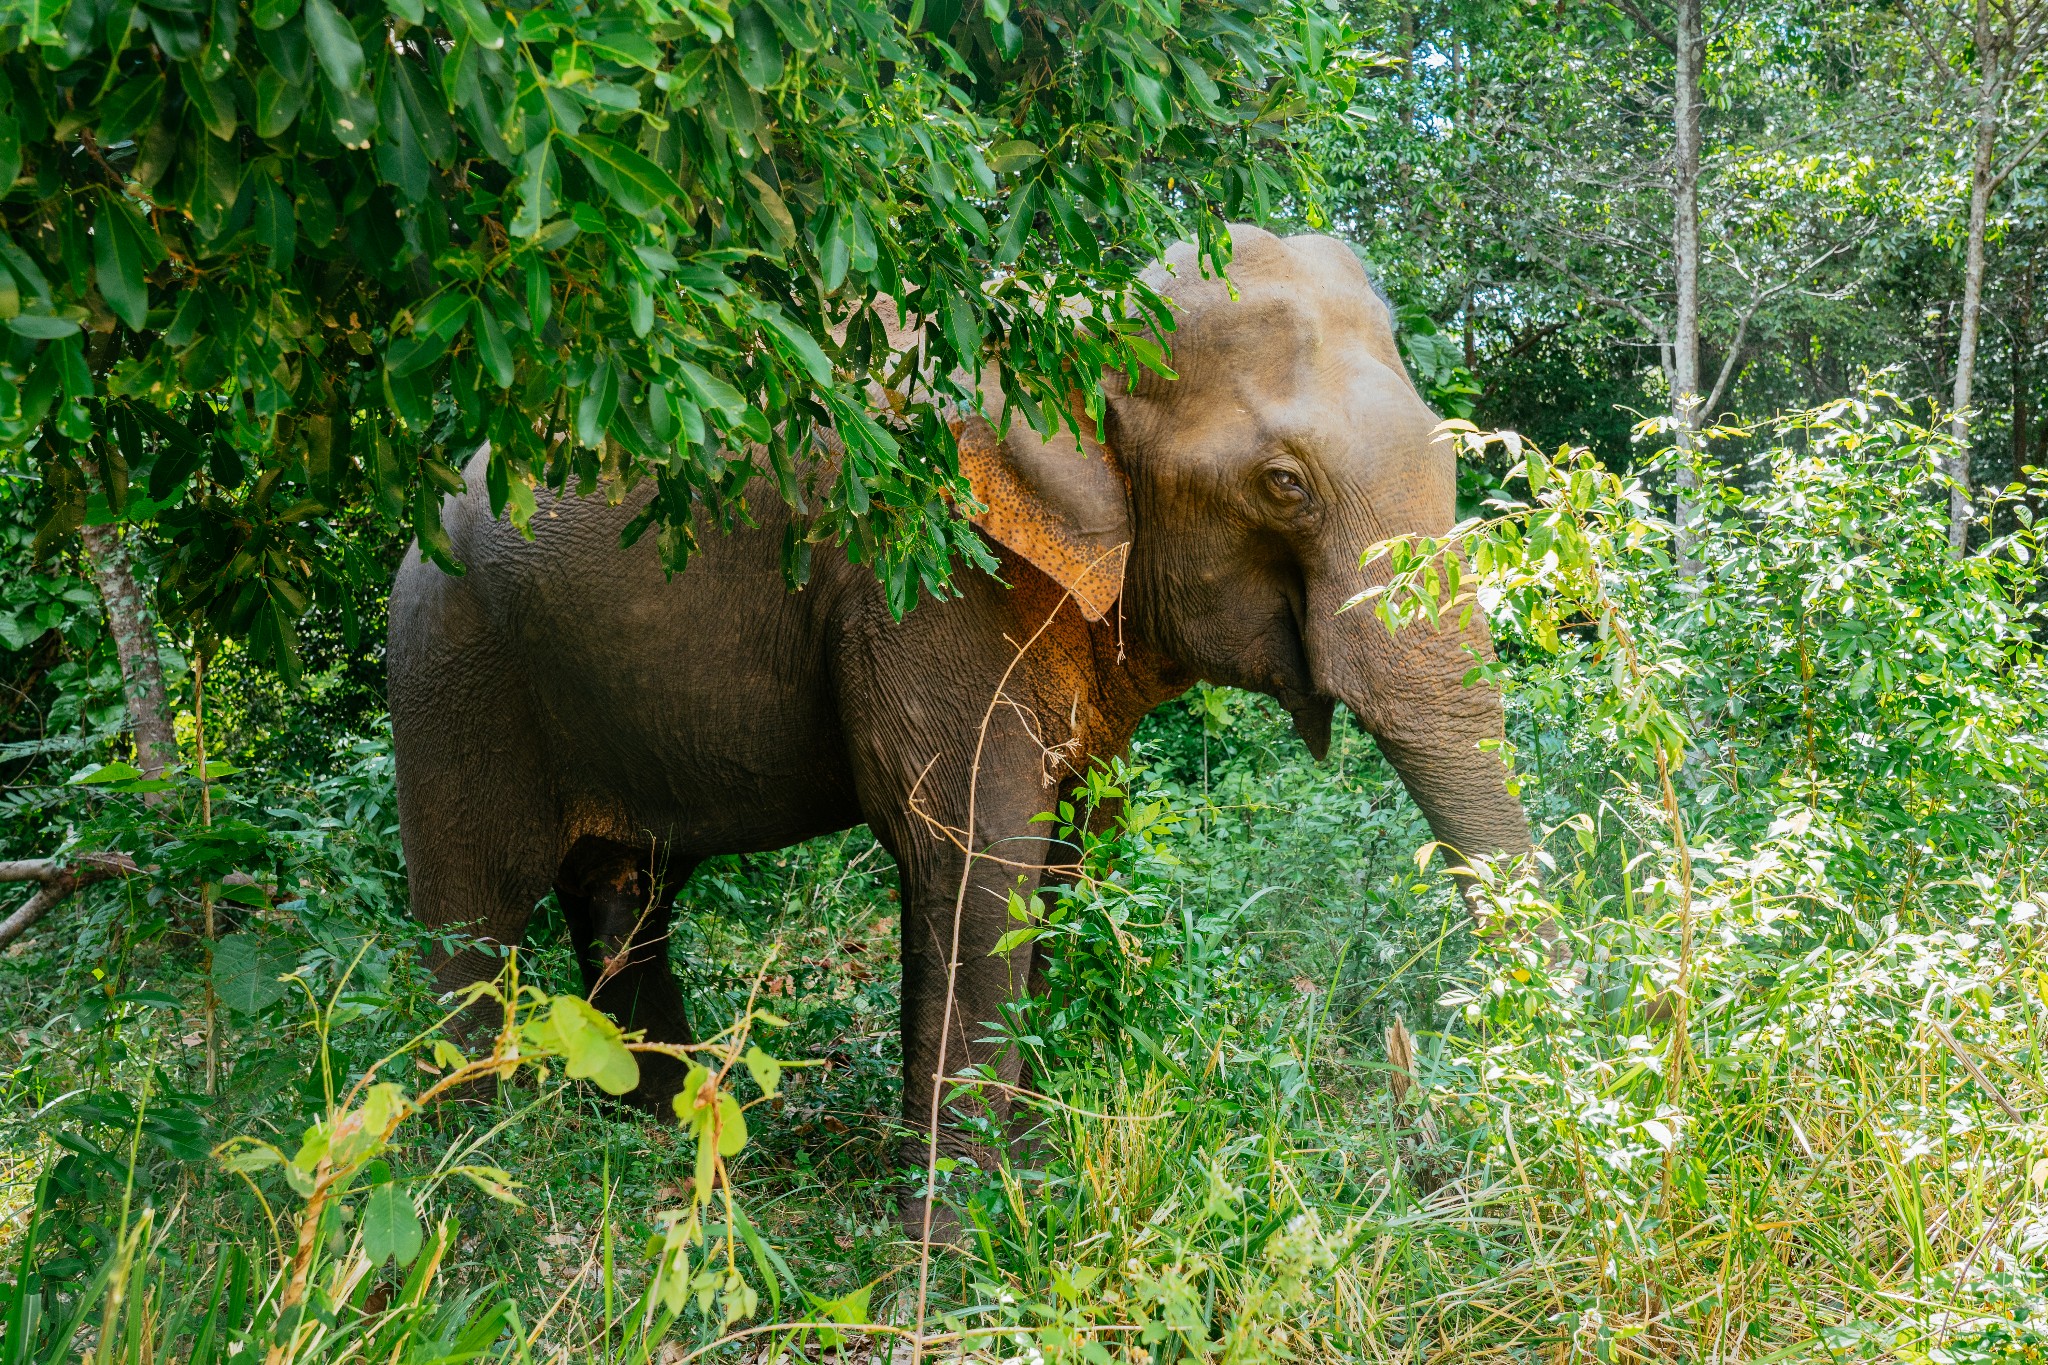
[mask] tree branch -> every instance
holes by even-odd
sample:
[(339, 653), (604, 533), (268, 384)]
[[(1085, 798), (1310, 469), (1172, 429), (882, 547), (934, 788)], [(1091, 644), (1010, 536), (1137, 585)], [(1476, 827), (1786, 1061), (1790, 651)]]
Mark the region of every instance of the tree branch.
[[(1834, 257), (1855, 247), (1866, 234), (1860, 234), (1848, 241), (1838, 243), (1803, 262), (1780, 282), (1754, 294), (1739, 317), (1735, 334), (1710, 394), (1700, 410), (1701, 417), (1709, 418), (1734, 374), (1748, 327), (1756, 313), (1769, 300), (1796, 287), (1802, 279)], [(1746, 279), (1747, 275), (1737, 262), (1736, 273)]]
[(2025, 146), (2008, 161), (2006, 165), (1993, 176), (1988, 187), (1989, 192), (1995, 193), (2002, 183), (2024, 165), (2027, 160), (2042, 144), (2044, 139), (2048, 139), (2048, 123), (2044, 123), (2029, 140)]
[(1631, 18), (1653, 38), (1666, 48), (1675, 53), (1677, 46), (1674, 36), (1658, 27), (1635, 0), (1608, 0), (1611, 6)]
[(1496, 365), (1519, 356), (1538, 343), (1563, 330), (1569, 324), (1565, 322), (1556, 322), (1537, 327), (1524, 337), (1516, 341), (1506, 350), (1495, 356), (1488, 357), (1483, 363), (1488, 366)]
[(0, 948), (6, 947), (40, 920), (49, 909), (80, 888), (102, 880), (135, 874), (141, 870), (128, 855), (120, 853), (87, 853), (64, 865), (54, 858), (32, 859), (0, 862), (0, 883), (39, 882), (39, 888), (23, 905), (0, 922)]
[(1629, 300), (1615, 296), (1600, 293), (1561, 260), (1534, 248), (1529, 248), (1529, 254), (1554, 270), (1568, 282), (1581, 290), (1587, 302), (1626, 313), (1654, 337), (1661, 339), (1667, 334), (1667, 328), (1652, 319)]

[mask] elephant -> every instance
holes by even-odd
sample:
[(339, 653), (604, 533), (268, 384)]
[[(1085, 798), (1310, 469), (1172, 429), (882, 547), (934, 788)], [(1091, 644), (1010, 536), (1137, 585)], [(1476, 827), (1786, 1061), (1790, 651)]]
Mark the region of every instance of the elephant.
[[(995, 957), (1012, 893), (1033, 894), (1055, 858), (1047, 815), (1095, 761), (1124, 753), (1142, 717), (1202, 680), (1273, 696), (1319, 760), (1340, 702), (1372, 734), (1441, 842), (1468, 855), (1526, 852), (1528, 824), (1487, 741), (1503, 735), (1500, 697), (1467, 671), (1492, 653), (1483, 621), (1389, 630), (1367, 611), (1342, 609), (1378, 572), (1360, 567), (1362, 549), (1399, 533), (1444, 534), (1455, 521), (1455, 459), (1399, 357), (1388, 308), (1351, 250), (1335, 239), (1233, 226), (1229, 281), (1203, 275), (1192, 246), (1175, 246), (1144, 277), (1173, 307), (1169, 376), (1104, 377), (1105, 418), (1043, 438), (1023, 422), (964, 415), (957, 441), (997, 572), (961, 568), (954, 595), (892, 617), (874, 571), (820, 545), (806, 586), (791, 592), (780, 568), (787, 511), (766, 482), (753, 486), (752, 524), (706, 538), (683, 572), (666, 576), (650, 539), (622, 550), (620, 533), (646, 499), (538, 495), (530, 540), (491, 514), (480, 456), (441, 512), (461, 576), (408, 553), (390, 596), (389, 689), (402, 837), (416, 918), (481, 939), (436, 965), (449, 991), (496, 973), (492, 944), (519, 944), (538, 900), (555, 891), (595, 1004), (654, 1040), (684, 1041), (689, 1030), (666, 944), (673, 892), (702, 858), (771, 850), (866, 823), (900, 870), (903, 1118), (953, 1154), (973, 1147), (937, 1110), (936, 1077), (983, 1063), (1014, 1084), (1020, 1063), (978, 1039), (1028, 982), (1029, 946)], [(657, 1105), (680, 1086), (682, 1067), (645, 1054), (638, 1100)]]

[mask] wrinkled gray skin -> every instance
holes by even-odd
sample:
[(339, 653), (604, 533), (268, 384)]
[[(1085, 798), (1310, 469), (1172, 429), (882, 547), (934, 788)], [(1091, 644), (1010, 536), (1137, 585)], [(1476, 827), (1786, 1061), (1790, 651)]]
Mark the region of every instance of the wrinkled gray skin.
[[(650, 538), (621, 551), (618, 534), (641, 501), (542, 497), (531, 543), (490, 515), (478, 462), (442, 515), (467, 574), (453, 578), (409, 553), (392, 592), (389, 673), (402, 828), (415, 914), (425, 923), (519, 944), (537, 899), (557, 891), (596, 1004), (657, 1040), (689, 1037), (665, 942), (672, 891), (705, 856), (769, 850), (866, 822), (901, 869), (904, 1117), (928, 1131), (945, 1008), (946, 964), (959, 906), (957, 1002), (945, 1070), (989, 1059), (984, 1026), (1026, 984), (1028, 950), (992, 958), (1011, 889), (1036, 887), (1050, 853), (1038, 822), (1094, 757), (1122, 752), (1142, 714), (1201, 679), (1276, 696), (1319, 757), (1339, 702), (1373, 734), (1442, 841), (1470, 854), (1527, 849), (1526, 819), (1481, 743), (1503, 733), (1497, 696), (1461, 683), (1485, 634), (1388, 633), (1367, 611), (1338, 612), (1370, 579), (1357, 565), (1361, 548), (1398, 532), (1443, 533), (1454, 521), (1454, 458), (1403, 371), (1384, 306), (1343, 244), (1235, 228), (1237, 301), (1178, 247), (1149, 280), (1176, 303), (1175, 379), (1109, 386), (1108, 455), (1035, 440), (1019, 421), (1001, 451), (1048, 520), (1088, 545), (1130, 544), (1122, 600), (1104, 622), (1086, 621), (1048, 573), (1000, 543), (1001, 579), (964, 570), (958, 597), (891, 620), (872, 572), (821, 546), (808, 587), (788, 593), (778, 567), (785, 512), (770, 489), (754, 490), (759, 529), (707, 534), (685, 573), (665, 579)], [(496, 973), (496, 958), (472, 949), (437, 966), (450, 990)], [(644, 1057), (641, 1101), (660, 1104), (680, 1083), (679, 1068)], [(962, 880), (962, 857), (940, 824), (997, 853)], [(1015, 651), (1053, 618), (1024, 658), (993, 714), (989, 703)], [(984, 715), (991, 714), (977, 782), (969, 772)], [(968, 1150), (948, 1124), (941, 1146)]]

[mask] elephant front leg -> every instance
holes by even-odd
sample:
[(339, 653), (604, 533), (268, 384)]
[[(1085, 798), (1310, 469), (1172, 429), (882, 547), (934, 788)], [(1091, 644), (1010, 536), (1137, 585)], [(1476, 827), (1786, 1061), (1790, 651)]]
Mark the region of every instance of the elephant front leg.
[[(1004, 1131), (1011, 1111), (1010, 1092), (1000, 1087), (953, 1081), (964, 1072), (989, 1068), (1002, 1086), (1019, 1084), (1022, 1060), (1015, 1048), (988, 1041), (1005, 1008), (1025, 994), (1030, 966), (1029, 948), (996, 957), (995, 944), (1013, 924), (1007, 911), (1012, 893), (1029, 902), (1038, 887), (1045, 843), (1025, 816), (1001, 822), (1015, 834), (976, 841), (982, 852), (969, 863), (954, 845), (925, 836), (918, 854), (898, 859), (903, 871), (902, 975), (903, 1113), (912, 1136), (904, 1145), (904, 1160), (917, 1171), (903, 1212), (907, 1235), (922, 1238), (927, 1211), (922, 1194), (934, 1158), (970, 1161), (985, 1171), (997, 1159), (983, 1135)], [(934, 1240), (950, 1240), (956, 1233), (955, 1220), (942, 1205), (931, 1210)]]

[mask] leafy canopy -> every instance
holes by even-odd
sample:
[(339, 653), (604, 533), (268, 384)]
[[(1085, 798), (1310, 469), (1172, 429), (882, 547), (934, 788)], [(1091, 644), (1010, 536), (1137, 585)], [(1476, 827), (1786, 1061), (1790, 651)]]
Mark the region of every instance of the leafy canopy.
[[(885, 375), (876, 297), (894, 295), (922, 322), (925, 359), (940, 373), (994, 363), (1007, 400), (1036, 427), (1053, 423), (1082, 376), (1158, 360), (1132, 320), (1160, 310), (1135, 273), (1172, 236), (1194, 235), (1219, 267), (1228, 253), (1222, 220), (1313, 188), (1288, 122), (1351, 100), (1344, 29), (1314, 0), (1058, 0), (1042, 6), (845, 0), (536, 0), (0, 0), (0, 390), (0, 447), (38, 465), (48, 494), (42, 552), (90, 517), (157, 521), (170, 547), (164, 605), (201, 633), (247, 635), (259, 655), (292, 665), (292, 622), (319, 593), (347, 608), (326, 519), (364, 503), (417, 532), (424, 553), (455, 570), (437, 504), (484, 441), (492, 506), (524, 528), (537, 489), (653, 480), (654, 498), (628, 535), (654, 528), (665, 564), (678, 569), (693, 548), (693, 507), (730, 526), (745, 482), (763, 472), (796, 512), (784, 569), (801, 582), (813, 544), (835, 539), (880, 573), (895, 611), (945, 587), (953, 554), (985, 554), (952, 507), (966, 491), (936, 398), (877, 420), (866, 387)], [(843, 459), (817, 458), (823, 427), (845, 444)]]

